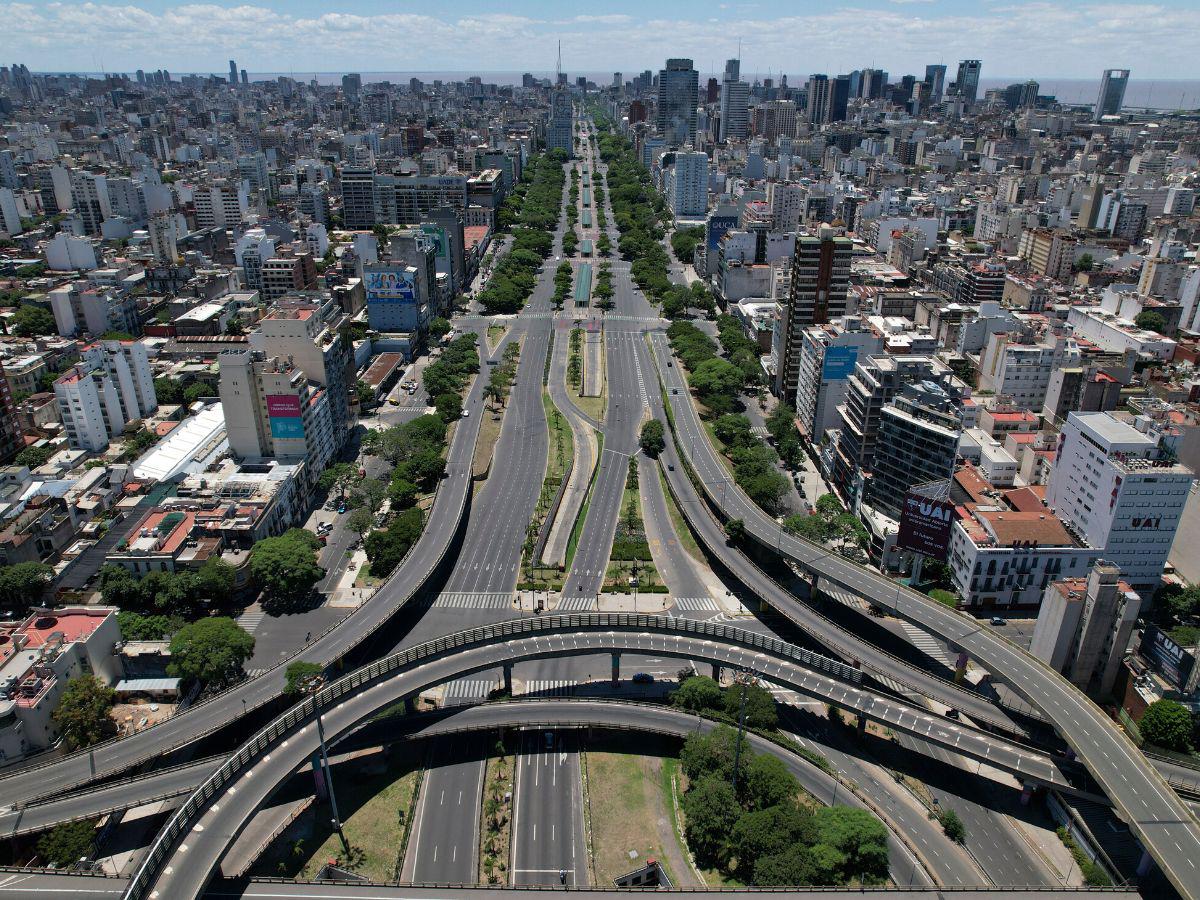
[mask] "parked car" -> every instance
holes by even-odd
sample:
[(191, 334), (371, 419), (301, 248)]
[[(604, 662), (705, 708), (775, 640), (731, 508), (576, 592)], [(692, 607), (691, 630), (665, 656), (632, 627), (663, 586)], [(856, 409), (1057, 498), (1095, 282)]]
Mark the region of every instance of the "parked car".
[(991, 625), (996, 626), (1003, 626), (1007, 624), (1007, 620), (1000, 616), (993, 616), (990, 620)]
[(655, 679), (650, 673), (640, 672), (634, 675), (632, 679), (633, 683), (638, 684), (649, 684), (653, 683)]

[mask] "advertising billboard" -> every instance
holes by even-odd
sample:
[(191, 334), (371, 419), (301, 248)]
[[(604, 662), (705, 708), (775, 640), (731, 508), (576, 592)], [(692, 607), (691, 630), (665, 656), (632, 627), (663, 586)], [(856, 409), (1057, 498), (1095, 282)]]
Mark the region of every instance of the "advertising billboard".
[(855, 368), (858, 352), (858, 348), (854, 346), (845, 346), (843, 347), (828, 347), (825, 351), (821, 376), (823, 381), (844, 381), (852, 375)]
[(271, 433), (273, 438), (280, 439), (304, 439), (304, 429), (301, 408), (301, 398), (295, 395), (267, 395), (266, 400)]
[(391, 266), (387, 267), (371, 267), (364, 270), (365, 291), (369, 301), (415, 302), (416, 296), (415, 271), (409, 271), (407, 267)]
[(910, 491), (906, 496), (899, 525), (897, 544), (901, 548), (939, 559), (945, 559), (954, 515), (954, 504), (946, 500), (933, 499)]
[(1196, 661), (1192, 655), (1152, 623), (1145, 628), (1140, 647), (1140, 654), (1158, 673), (1178, 690), (1185, 692)]
[(708, 218), (708, 229), (706, 237), (706, 247), (711, 259), (715, 257), (718, 244), (727, 231), (738, 228), (738, 215), (724, 216), (714, 216)]

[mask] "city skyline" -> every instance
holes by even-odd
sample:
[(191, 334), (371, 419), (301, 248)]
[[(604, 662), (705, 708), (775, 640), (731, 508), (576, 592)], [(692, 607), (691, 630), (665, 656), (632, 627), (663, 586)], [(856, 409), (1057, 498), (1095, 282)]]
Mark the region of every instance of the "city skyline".
[[(758, 3), (721, 3), (700, 19), (675, 2), (606, 4), (603, 13), (566, 16), (539, 0), (526, 0), (497, 13), (483, 7), (453, 18), (388, 12), (373, 2), (328, 11), (310, 3), (287, 4), (264, 2), (234, 6), (204, 5), (59, 3), (40, 8), (21, 3), (4, 4), (9, 34), (27, 64), (37, 71), (120, 71), (161, 67), (180, 72), (223, 72), (230, 57), (244, 57), (251, 72), (305, 71), (553, 70), (555, 40), (563, 40), (565, 69), (581, 71), (645, 67), (663, 54), (661, 35), (671, 34), (672, 55), (692, 57), (701, 71), (718, 71), (722, 60), (736, 54), (739, 39), (747, 73), (788, 72), (798, 75), (871, 66), (892, 71), (919, 71), (927, 63), (978, 57), (990, 77), (1093, 78), (1105, 67), (1130, 68), (1139, 80), (1197, 78), (1190, 49), (1200, 43), (1200, 26), (1180, 2), (1133, 6), (1063, 3), (986, 4), (978, 8), (947, 0), (870, 0), (854, 8), (824, 10), (811, 3), (792, 7), (792, 15), (771, 17)], [(397, 40), (380, 45), (380, 33), (395, 33)], [(402, 37), (409, 33), (420, 36), (411, 46)], [(530, 51), (531, 44), (544, 49), (544, 59)]]

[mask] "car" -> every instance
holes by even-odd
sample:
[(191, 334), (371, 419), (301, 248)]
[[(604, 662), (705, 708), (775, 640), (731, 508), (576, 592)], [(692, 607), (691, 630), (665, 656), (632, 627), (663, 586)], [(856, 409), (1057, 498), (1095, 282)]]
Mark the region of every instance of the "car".
[(990, 624), (994, 626), (1003, 626), (1007, 624), (1007, 620), (1000, 616), (992, 616), (990, 620)]
[(468, 418), (470, 414), (470, 410), (468, 409), (463, 409), (461, 415), (464, 418)]
[(672, 395), (677, 395), (680, 393), (679, 392), (678, 388), (672, 388)]
[(674, 466), (672, 463), (668, 463), (668, 470), (670, 471), (674, 471)]
[(395, 406), (399, 406), (401, 402), (398, 398), (392, 397), (389, 401), (391, 405)]
[(954, 708), (948, 708), (945, 714), (949, 719), (959, 720), (959, 711)]
[(344, 514), (346, 511), (346, 504), (339, 504), (337, 508), (338, 514)]
[(650, 673), (640, 672), (634, 675), (632, 679), (633, 683), (638, 684), (652, 684), (655, 679)]
[(672, 361), (668, 360), (667, 363), (667, 367), (673, 367), (673, 365)]
[(554, 733), (551, 731), (545, 731), (544, 734), (545, 745), (547, 749), (553, 749), (554, 745)]

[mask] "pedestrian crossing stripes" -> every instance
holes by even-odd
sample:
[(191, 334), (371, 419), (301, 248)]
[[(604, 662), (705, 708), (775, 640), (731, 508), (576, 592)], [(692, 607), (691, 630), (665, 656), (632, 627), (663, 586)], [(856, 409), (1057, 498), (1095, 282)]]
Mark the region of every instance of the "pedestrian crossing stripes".
[(708, 597), (682, 597), (674, 599), (674, 609), (681, 611), (719, 611), (720, 608), (716, 601)]
[(506, 609), (512, 606), (512, 594), (505, 592), (446, 592), (439, 595), (432, 605), (436, 608), (482, 609)]
[(770, 434), (769, 430), (764, 426), (751, 426), (750, 432), (756, 436), (762, 438), (767, 438)]
[(253, 679), (263, 674), (268, 671), (266, 668), (254, 668), (245, 670), (245, 674), (248, 679)]
[(567, 597), (563, 599), (557, 607), (555, 611), (594, 611), (596, 608), (596, 602), (594, 597)]
[(561, 680), (543, 680), (535, 679), (526, 682), (523, 694), (528, 695), (551, 696), (570, 696), (574, 694), (577, 681)]
[(446, 684), (443, 696), (443, 704), (458, 703), (469, 703), (487, 699), (490, 691), (496, 687), (496, 682), (491, 680), (462, 678)]
[(253, 634), (266, 615), (260, 608), (251, 607), (245, 611), (242, 615), (237, 618), (236, 623), (248, 633)]
[(866, 611), (869, 607), (869, 603), (864, 599), (854, 594), (839, 589), (823, 581), (818, 584), (818, 589), (827, 596), (836, 601), (842, 604), (861, 611)]
[(906, 622), (902, 622), (901, 626), (909, 639), (910, 643), (932, 658), (942, 662), (951, 667), (954, 663), (948, 656), (944, 647), (940, 644), (928, 633)]

